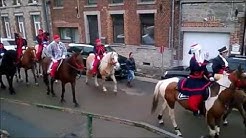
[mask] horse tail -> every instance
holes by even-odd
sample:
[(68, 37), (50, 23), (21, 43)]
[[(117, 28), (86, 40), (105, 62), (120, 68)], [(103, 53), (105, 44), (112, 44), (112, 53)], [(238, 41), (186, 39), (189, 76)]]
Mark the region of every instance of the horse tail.
[(160, 81), (156, 84), (153, 97), (152, 106), (151, 113), (154, 113), (157, 107), (159, 99), (159, 95), (160, 87), (163, 82), (164, 81)]

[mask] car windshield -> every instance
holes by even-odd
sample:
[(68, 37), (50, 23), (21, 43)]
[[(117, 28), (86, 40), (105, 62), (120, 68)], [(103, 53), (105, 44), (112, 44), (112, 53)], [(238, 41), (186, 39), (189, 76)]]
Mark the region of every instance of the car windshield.
[(15, 42), (16, 41), (10, 40), (6, 40), (4, 41), (3, 42), (4, 46), (16, 45)]

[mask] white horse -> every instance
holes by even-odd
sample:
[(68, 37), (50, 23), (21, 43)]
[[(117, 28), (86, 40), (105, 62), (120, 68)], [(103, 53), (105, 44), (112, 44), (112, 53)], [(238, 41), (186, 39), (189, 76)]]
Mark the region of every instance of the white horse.
[[(102, 87), (104, 92), (108, 91), (104, 85), (106, 78), (110, 76), (112, 79), (114, 83), (114, 91), (116, 94), (117, 90), (117, 83), (114, 73), (115, 75), (115, 69), (117, 69), (121, 66), (120, 65), (118, 61), (118, 54), (115, 52), (109, 52), (105, 54), (105, 55), (102, 59), (99, 64), (99, 72), (102, 78)], [(86, 84), (88, 84), (88, 78), (91, 78), (93, 76), (92, 71), (91, 71), (93, 67), (93, 63), (95, 58), (95, 56), (94, 54), (90, 54), (87, 58), (86, 61), (86, 65), (87, 69), (86, 74)], [(99, 86), (97, 78), (98, 73), (97, 75), (96, 73), (95, 78), (95, 84), (97, 87)]]
[[(37, 61), (38, 66), (36, 68), (36, 73), (38, 77), (41, 76), (42, 76), (41, 69), (41, 65), (42, 59), (48, 56), (47, 50), (48, 44), (48, 42), (43, 42), (43, 49), (41, 55), (41, 60), (39, 61)], [(39, 44), (35, 45), (36, 53), (37, 55), (39, 45), (37, 45)]]

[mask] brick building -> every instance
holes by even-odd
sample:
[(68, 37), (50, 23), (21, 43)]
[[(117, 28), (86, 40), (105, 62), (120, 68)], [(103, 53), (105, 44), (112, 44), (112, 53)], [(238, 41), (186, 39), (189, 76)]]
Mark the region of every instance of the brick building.
[(7, 38), (14, 38), (14, 33), (17, 32), (21, 32), (24, 38), (26, 38), (28, 42), (28, 45), (34, 45), (35, 37), (38, 33), (38, 29), (42, 28), (46, 30), (47, 26), (46, 21), (44, 10), (44, 4), (42, 0), (0, 0), (0, 13), (1, 19), (0, 28), (0, 37)]

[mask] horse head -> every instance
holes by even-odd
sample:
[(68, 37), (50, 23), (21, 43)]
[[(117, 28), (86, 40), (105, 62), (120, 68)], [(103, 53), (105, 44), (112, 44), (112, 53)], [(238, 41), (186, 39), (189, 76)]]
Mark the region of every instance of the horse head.
[(112, 65), (117, 69), (121, 66), (120, 65), (118, 61), (118, 54), (116, 52), (112, 52), (108, 54), (110, 54), (110, 57), (108, 63)]
[(82, 52), (73, 52), (72, 56), (69, 58), (68, 62), (70, 65), (71, 66), (75, 69), (79, 71), (83, 71), (84, 70), (84, 66), (83, 59), (81, 53)]
[(23, 57), (24, 59), (24, 55), (28, 55), (26, 57), (30, 59), (32, 59), (32, 61), (36, 61), (36, 51), (35, 47), (28, 47), (26, 51), (24, 53)]
[(234, 72), (230, 73), (229, 77), (228, 77), (229, 79), (233, 84), (236, 88), (242, 89), (246, 89), (246, 74), (241, 67), (241, 63), (238, 67), (238, 69), (233, 71)]

